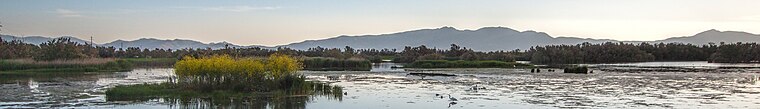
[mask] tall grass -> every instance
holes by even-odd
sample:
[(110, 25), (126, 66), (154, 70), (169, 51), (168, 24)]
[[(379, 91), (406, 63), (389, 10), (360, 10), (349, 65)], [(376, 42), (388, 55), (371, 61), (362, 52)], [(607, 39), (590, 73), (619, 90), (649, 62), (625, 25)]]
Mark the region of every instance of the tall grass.
[(456, 61), (440, 60), (419, 60), (404, 66), (404, 67), (417, 68), (507, 68), (524, 67), (528, 67), (532, 66), (532, 65), (513, 62), (493, 61), (468, 61), (460, 60)]
[(304, 57), (303, 62), (305, 66), (305, 70), (327, 71), (333, 71), (337, 70), (341, 71), (345, 70), (356, 71), (369, 71), (371, 68), (371, 63), (369, 60), (352, 58), (346, 59), (327, 58), (321, 57), (308, 57), (310, 58), (305, 58)]
[(296, 59), (286, 55), (275, 54), (266, 59), (246, 58), (235, 58), (225, 55), (218, 55), (207, 57), (196, 58), (192, 57), (186, 57), (175, 64), (175, 72), (178, 77), (176, 83), (179, 87), (191, 90), (211, 91), (218, 90), (251, 91), (269, 91), (277, 89), (288, 89), (293, 86), (305, 82), (304, 78), (296, 72), (301, 69), (301, 65)]
[(81, 59), (60, 60), (46, 61), (37, 61), (30, 59), (22, 59), (4, 60), (0, 60), (0, 71), (33, 71), (38, 72), (57, 71), (76, 72), (87, 71), (85, 72), (104, 71), (121, 71), (130, 70), (132, 67), (131, 63), (124, 60), (117, 59), (111, 58), (83, 58)]

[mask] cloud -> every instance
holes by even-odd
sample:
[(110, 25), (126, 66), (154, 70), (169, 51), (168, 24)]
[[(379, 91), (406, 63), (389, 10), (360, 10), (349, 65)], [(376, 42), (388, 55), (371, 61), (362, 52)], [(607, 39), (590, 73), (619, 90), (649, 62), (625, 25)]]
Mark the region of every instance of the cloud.
[(212, 11), (218, 11), (235, 12), (246, 12), (251, 11), (268, 10), (274, 10), (282, 8), (280, 7), (263, 7), (245, 6), (221, 6), (219, 7), (206, 7), (200, 8), (201, 10)]
[(53, 12), (55, 13), (60, 17), (84, 17), (81, 13), (81, 12), (74, 11), (66, 9), (57, 9)]

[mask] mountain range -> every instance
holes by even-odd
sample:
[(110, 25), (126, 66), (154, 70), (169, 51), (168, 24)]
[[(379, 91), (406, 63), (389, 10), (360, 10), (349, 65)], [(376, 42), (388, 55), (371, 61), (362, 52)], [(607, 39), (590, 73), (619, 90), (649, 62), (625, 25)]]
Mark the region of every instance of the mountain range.
[[(152, 49), (156, 48), (171, 49), (196, 48), (210, 48), (215, 49), (224, 48), (225, 46), (241, 48), (250, 47), (261, 47), (265, 48), (286, 47), (297, 49), (306, 49), (319, 46), (325, 48), (342, 48), (346, 46), (361, 49), (371, 48), (378, 49), (386, 48), (391, 49), (403, 49), (404, 46), (416, 46), (423, 45), (433, 48), (448, 48), (451, 44), (455, 44), (475, 50), (482, 51), (508, 50), (521, 49), (528, 49), (533, 46), (553, 45), (562, 44), (579, 44), (585, 42), (595, 43), (612, 42), (624, 42), (637, 43), (641, 42), (660, 43), (669, 43), (674, 42), (679, 43), (704, 44), (726, 42), (724, 43), (747, 42), (760, 42), (760, 35), (738, 31), (720, 31), (713, 29), (698, 33), (692, 36), (674, 37), (661, 40), (651, 41), (622, 41), (607, 39), (598, 39), (567, 37), (553, 37), (543, 32), (529, 31), (519, 31), (504, 27), (486, 27), (475, 30), (461, 30), (450, 27), (440, 27), (442, 28), (416, 30), (387, 34), (374, 35), (346, 36), (345, 35), (331, 38), (318, 40), (311, 40), (272, 47), (268, 47), (255, 45), (245, 46), (237, 45), (225, 42), (215, 43), (203, 43), (198, 41), (177, 39), (171, 40), (165, 40), (150, 38), (144, 38), (130, 41), (118, 40), (98, 45), (105, 46), (113, 46), (117, 48), (124, 47), (138, 47)], [(39, 44), (54, 38), (49, 37), (35, 36), (28, 36), (23, 38), (24, 42), (34, 44)], [(4, 40), (13, 39), (22, 39), (14, 36), (4, 35), (0, 35)], [(88, 42), (71, 36), (64, 36), (72, 39), (72, 41), (83, 43)]]

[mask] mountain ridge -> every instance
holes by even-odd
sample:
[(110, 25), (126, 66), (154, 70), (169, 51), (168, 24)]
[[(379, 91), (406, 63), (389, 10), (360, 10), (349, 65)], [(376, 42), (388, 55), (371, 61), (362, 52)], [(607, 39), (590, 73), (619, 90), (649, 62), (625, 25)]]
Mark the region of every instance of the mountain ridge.
[[(610, 39), (579, 38), (577, 37), (551, 36), (544, 32), (540, 32), (532, 30), (520, 31), (505, 27), (485, 27), (473, 30), (460, 30), (453, 27), (444, 26), (439, 28), (411, 30), (393, 33), (370, 35), (357, 35), (353, 36), (345, 35), (323, 39), (313, 40), (309, 40), (271, 47), (256, 45), (243, 46), (225, 42), (215, 42), (205, 43), (193, 40), (183, 39), (168, 39), (142, 38), (129, 41), (121, 39), (106, 43), (97, 44), (103, 46), (112, 46), (117, 48), (124, 47), (138, 47), (150, 49), (154, 49), (158, 48), (165, 49), (206, 48), (219, 49), (227, 46), (239, 48), (258, 47), (266, 48), (287, 47), (295, 49), (306, 49), (315, 47), (332, 48), (342, 48), (346, 46), (350, 46), (354, 48), (363, 49), (371, 48), (376, 49), (388, 48), (389, 49), (403, 49), (404, 46), (418, 46), (423, 45), (433, 48), (448, 48), (451, 43), (481, 51), (511, 50), (518, 49), (528, 49), (534, 46), (554, 45), (563, 44), (579, 44), (585, 42), (595, 43), (612, 42), (641, 43), (639, 42), (660, 43), (681, 43), (704, 44), (724, 42), (728, 43), (743, 42), (760, 42), (760, 35), (739, 31), (721, 31), (714, 29), (701, 32), (691, 36), (686, 36), (672, 37), (660, 40), (650, 41), (622, 41)], [(26, 43), (39, 44), (54, 38), (41, 36), (29, 36), (22, 38)], [(89, 42), (70, 36), (61, 36), (71, 38), (74, 42), (85, 43)], [(13, 39), (19, 39), (17, 36), (1, 35), (4, 40)]]

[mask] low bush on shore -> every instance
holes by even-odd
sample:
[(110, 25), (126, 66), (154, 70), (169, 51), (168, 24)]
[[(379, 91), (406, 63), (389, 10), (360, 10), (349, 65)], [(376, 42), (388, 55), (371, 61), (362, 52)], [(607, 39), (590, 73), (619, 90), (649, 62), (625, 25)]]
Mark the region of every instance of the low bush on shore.
[(530, 67), (533, 65), (513, 62), (493, 61), (468, 61), (460, 60), (456, 61), (442, 60), (419, 60), (404, 66), (404, 67), (415, 68), (511, 68), (526, 67)]
[(357, 59), (353, 58), (345, 59), (327, 58), (321, 57), (309, 57), (303, 59), (304, 68), (305, 70), (324, 71), (346, 71), (344, 70), (353, 71), (369, 71), (371, 68), (371, 63), (369, 60), (363, 59)]

